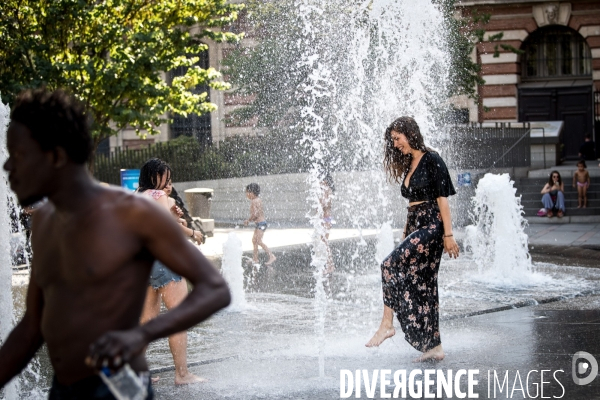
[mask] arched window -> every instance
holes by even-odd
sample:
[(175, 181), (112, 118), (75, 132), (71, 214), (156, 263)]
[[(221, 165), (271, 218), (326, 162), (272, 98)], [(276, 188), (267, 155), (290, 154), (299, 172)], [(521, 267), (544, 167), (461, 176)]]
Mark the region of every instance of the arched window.
[(577, 32), (567, 27), (559, 26), (549, 26), (551, 27), (540, 28), (529, 36), (522, 46), (523, 51), (521, 77), (523, 81), (532, 80), (543, 80), (555, 78), (577, 78), (592, 77), (591, 54), (588, 46), (583, 37)]

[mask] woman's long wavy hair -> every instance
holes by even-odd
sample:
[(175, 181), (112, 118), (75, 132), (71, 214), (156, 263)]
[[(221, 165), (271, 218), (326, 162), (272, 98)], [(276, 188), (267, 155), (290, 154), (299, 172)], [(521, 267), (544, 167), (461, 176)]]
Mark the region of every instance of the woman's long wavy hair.
[(562, 185), (562, 178), (560, 174), (557, 170), (555, 170), (551, 172), (549, 176), (548, 184), (551, 188), (554, 184), (554, 182), (552, 178), (553, 175), (556, 174), (558, 175), (558, 179), (559, 185)]
[(405, 172), (409, 170), (412, 159), (412, 154), (403, 155), (401, 151), (394, 147), (394, 145), (391, 134), (394, 131), (405, 135), (411, 148), (415, 150), (428, 151), (433, 151), (426, 147), (417, 122), (411, 117), (404, 117), (396, 118), (385, 131), (384, 142), (384, 167), (388, 176), (389, 181), (394, 181), (399, 183)]
[(164, 161), (157, 158), (152, 158), (145, 163), (140, 170), (139, 183), (137, 191), (141, 193), (147, 190), (157, 189), (162, 177), (167, 173), (167, 182), (171, 176), (171, 167)]

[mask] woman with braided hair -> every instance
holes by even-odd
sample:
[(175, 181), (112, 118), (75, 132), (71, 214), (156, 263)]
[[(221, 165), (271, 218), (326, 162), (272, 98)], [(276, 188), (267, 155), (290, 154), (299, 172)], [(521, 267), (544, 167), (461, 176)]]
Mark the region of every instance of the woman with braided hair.
[[(182, 277), (169, 269), (157, 259), (152, 268), (146, 297), (141, 317), (141, 325), (160, 315), (161, 301), (165, 303), (167, 309), (175, 308), (183, 301), (188, 294), (187, 284)], [(171, 169), (167, 163), (157, 158), (153, 158), (147, 161), (141, 169), (140, 174), (138, 192), (150, 198), (166, 208), (177, 218), (181, 218), (182, 212), (174, 203), (170, 203), (165, 191), (166, 186), (171, 184)], [(175, 365), (175, 384), (185, 384), (202, 382), (206, 380), (189, 372), (187, 365), (187, 332), (183, 331), (169, 336), (168, 341)], [(195, 229), (180, 225), (186, 235), (197, 242), (202, 242), (202, 234)]]

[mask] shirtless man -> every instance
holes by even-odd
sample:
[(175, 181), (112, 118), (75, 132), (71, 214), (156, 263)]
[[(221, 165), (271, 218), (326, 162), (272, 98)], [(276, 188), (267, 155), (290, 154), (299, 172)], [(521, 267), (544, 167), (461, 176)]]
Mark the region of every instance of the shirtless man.
[[(92, 143), (86, 120), (80, 106), (63, 92), (38, 90), (21, 93), (13, 109), (7, 139), (9, 157), (4, 166), (12, 188), (22, 206), (28, 206), (46, 197), (50, 200), (33, 215), (32, 244), (34, 254), (24, 316), (8, 337), (0, 351), (0, 388), (24, 368), (42, 344), (46, 342), (55, 375), (49, 399), (114, 399), (96, 373), (104, 365), (116, 370), (127, 362), (138, 373), (149, 369), (142, 352), (150, 342), (194, 326), (230, 303), (230, 295), (225, 281), (193, 245), (187, 241), (175, 219), (165, 210), (144, 197), (99, 185), (89, 174), (86, 165), (92, 151)], [(142, 326), (138, 324), (146, 293), (150, 270), (155, 258), (186, 279), (195, 287), (180, 305)]]

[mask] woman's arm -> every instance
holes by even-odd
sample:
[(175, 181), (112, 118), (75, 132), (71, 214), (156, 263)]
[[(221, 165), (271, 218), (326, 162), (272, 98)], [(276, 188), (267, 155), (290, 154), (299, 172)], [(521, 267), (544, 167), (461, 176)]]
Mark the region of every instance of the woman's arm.
[[(184, 235), (198, 242), (202, 242), (202, 232), (194, 230), (182, 225), (179, 225), (183, 231)], [(160, 197), (155, 201), (163, 207), (168, 210), (171, 215), (173, 215), (171, 209), (171, 205), (169, 199), (166, 195)]]
[(444, 236), (443, 240), (444, 246), (445, 251), (452, 257), (457, 258), (459, 254), (459, 248), (453, 236), (451, 216), (450, 208), (446, 197), (439, 197), (436, 199), (439, 208), (444, 228)]
[(561, 182), (560, 189), (560, 191), (564, 193), (564, 182)]
[(550, 190), (549, 184), (547, 183), (546, 183), (541, 192), (541, 194), (545, 194), (549, 192)]

